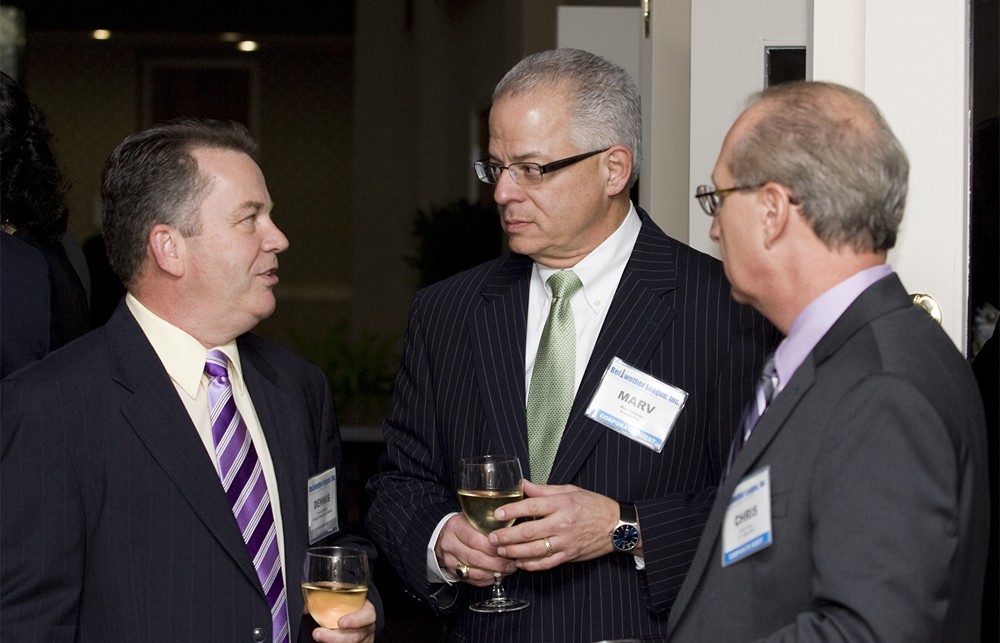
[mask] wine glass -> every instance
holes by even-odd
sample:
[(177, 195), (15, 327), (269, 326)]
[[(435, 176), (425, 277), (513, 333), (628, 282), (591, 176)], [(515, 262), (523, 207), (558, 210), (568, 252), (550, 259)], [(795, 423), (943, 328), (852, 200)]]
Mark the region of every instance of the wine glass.
[(301, 586), (306, 607), (311, 615), (320, 626), (338, 630), (338, 622), (341, 616), (361, 609), (365, 602), (369, 584), (369, 567), (367, 553), (360, 548), (345, 546), (327, 546), (307, 548)]
[[(516, 456), (498, 455), (487, 455), (461, 459), (459, 466), (459, 502), (465, 515), (474, 528), (484, 535), (501, 528), (510, 526), (514, 520), (500, 521), (495, 518), (494, 511), (502, 505), (520, 500), (524, 497), (519, 485), (522, 478), (520, 463)], [(516, 611), (526, 607), (530, 604), (526, 600), (508, 598), (503, 587), (501, 574), (495, 572), (491, 599), (470, 605), (471, 611), (489, 613)]]

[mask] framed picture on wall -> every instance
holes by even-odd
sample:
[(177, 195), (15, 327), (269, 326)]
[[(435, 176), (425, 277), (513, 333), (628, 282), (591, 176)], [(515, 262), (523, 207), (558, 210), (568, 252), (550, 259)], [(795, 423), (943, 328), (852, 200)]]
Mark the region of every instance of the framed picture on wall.
[(190, 58), (158, 58), (145, 61), (143, 65), (142, 100), (142, 118), (144, 127), (173, 118), (192, 117), (233, 120), (243, 123), (252, 132), (257, 133), (258, 71), (253, 61), (237, 61), (218, 59)]

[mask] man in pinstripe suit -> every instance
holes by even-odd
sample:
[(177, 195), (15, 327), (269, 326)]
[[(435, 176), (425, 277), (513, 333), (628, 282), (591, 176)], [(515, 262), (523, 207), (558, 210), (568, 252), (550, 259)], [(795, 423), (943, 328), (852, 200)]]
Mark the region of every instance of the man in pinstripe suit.
[[(341, 631), (313, 627), (304, 618), (300, 583), (306, 547), (317, 540), (341, 540), (335, 513), (320, 521), (308, 513), (309, 489), (327, 481), (340, 462), (340, 436), (328, 383), (320, 370), (284, 348), (248, 332), (274, 310), (278, 259), (289, 243), (271, 218), (272, 202), (255, 156), (256, 142), (241, 124), (188, 120), (155, 127), (129, 136), (114, 152), (103, 173), (104, 227), (111, 262), (129, 291), (107, 325), (3, 380), (0, 437), (0, 489), (3, 512), (0, 530), (0, 640), (22, 643), (132, 643), (170, 640), (196, 643), (298, 641), (356, 642), (373, 640), (377, 612), (372, 602), (340, 619)], [(226, 435), (243, 435), (240, 461), (248, 465), (235, 476), (247, 497), (257, 498), (255, 517), (238, 523), (220, 478)], [(208, 402), (206, 361), (209, 350), (226, 354), (226, 388), (237, 409), (228, 425), (214, 420)]]
[[(529, 56), (512, 69), (495, 89), (490, 117), (489, 158), (476, 164), (480, 179), (495, 185), (495, 198), (512, 253), (427, 288), (415, 296), (392, 406), (383, 428), (388, 449), (380, 473), (369, 482), (374, 501), (366, 524), (411, 592), (447, 618), (452, 641), (591, 641), (626, 638), (664, 640), (667, 613), (692, 556), (723, 467), (749, 384), (762, 363), (774, 330), (752, 310), (733, 302), (719, 262), (666, 236), (628, 197), (638, 174), (641, 128), (638, 91), (624, 70), (588, 52), (563, 49)], [(551, 299), (545, 279), (563, 269), (572, 269), (583, 284), (570, 299), (576, 331), (575, 397), (547, 478), (530, 468), (526, 407), (535, 358)], [(609, 366), (616, 357), (649, 381), (685, 392), (688, 398), (659, 451), (589, 418), (587, 411), (610, 385)], [(459, 458), (488, 453), (514, 453), (525, 465), (524, 500), (498, 510), (497, 519), (527, 519), (484, 537), (459, 512), (455, 473)], [(503, 614), (473, 614), (466, 605), (487, 596), (495, 572), (504, 575), (508, 595), (531, 602), (527, 609)], [(612, 545), (611, 532), (637, 526), (637, 543)], [(646, 428), (665, 435), (669, 421)]]

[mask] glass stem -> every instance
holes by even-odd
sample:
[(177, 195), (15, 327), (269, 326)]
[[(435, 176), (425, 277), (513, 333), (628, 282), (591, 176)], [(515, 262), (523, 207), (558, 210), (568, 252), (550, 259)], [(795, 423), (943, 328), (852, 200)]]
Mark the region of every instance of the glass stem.
[(506, 595), (502, 583), (502, 576), (498, 573), (494, 573), (494, 583), (492, 589), (492, 600), (496, 601), (499, 600), (506, 600)]

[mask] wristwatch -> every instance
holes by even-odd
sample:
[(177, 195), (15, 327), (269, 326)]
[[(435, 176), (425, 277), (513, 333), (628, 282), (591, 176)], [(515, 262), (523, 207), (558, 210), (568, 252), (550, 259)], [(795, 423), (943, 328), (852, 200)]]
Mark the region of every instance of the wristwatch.
[(620, 502), (620, 520), (610, 534), (612, 546), (617, 551), (623, 553), (629, 553), (636, 547), (639, 541), (639, 536), (637, 512), (634, 505)]

